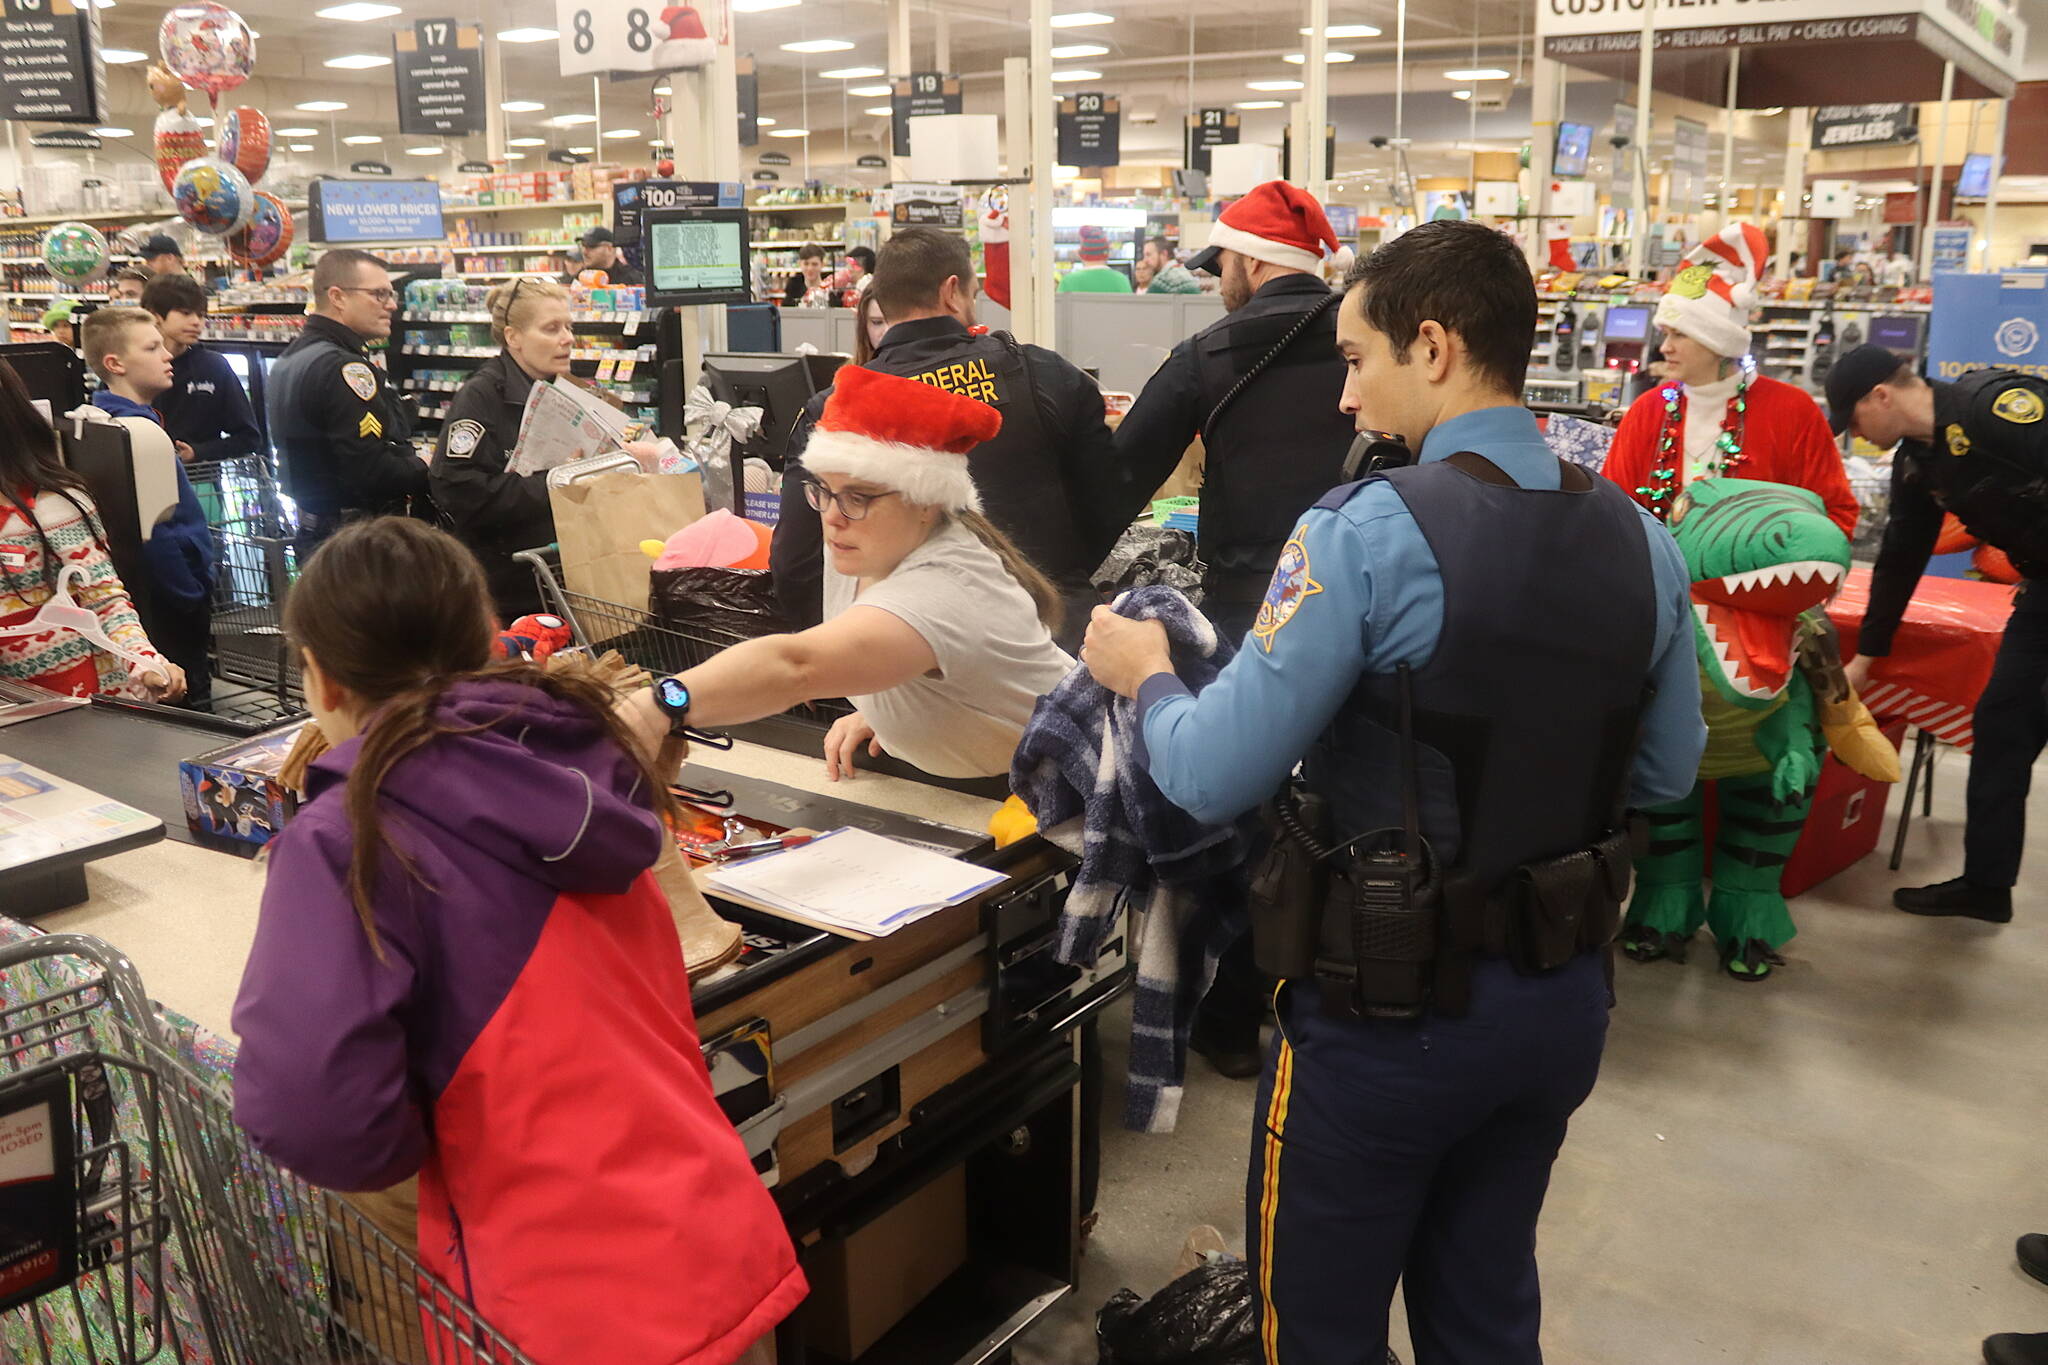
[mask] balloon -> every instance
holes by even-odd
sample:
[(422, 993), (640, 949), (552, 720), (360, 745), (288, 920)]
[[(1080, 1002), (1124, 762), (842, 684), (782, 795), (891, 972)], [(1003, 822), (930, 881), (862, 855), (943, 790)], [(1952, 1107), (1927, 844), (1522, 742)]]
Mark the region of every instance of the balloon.
[(169, 70), (157, 63), (151, 63), (147, 69), (146, 81), (153, 98), (162, 108), (184, 111), (187, 105), (187, 90)]
[(661, 158), (656, 165), (657, 173), (664, 178), (672, 177), (675, 172), (675, 164), (673, 160), (666, 158)]
[(159, 28), (159, 51), (165, 65), (186, 86), (205, 92), (216, 102), (220, 94), (244, 84), (252, 70), (255, 56), (254, 38), (241, 16), (212, 0), (201, 0), (197, 3), (181, 4), (168, 11)]
[(227, 236), (225, 244), (231, 258), (255, 266), (268, 266), (285, 255), (293, 240), (295, 228), (292, 213), (278, 197), (261, 190), (254, 192), (256, 202), (248, 227)]
[(187, 161), (206, 154), (205, 134), (195, 118), (180, 108), (163, 110), (157, 117), (154, 127), (154, 144), (160, 178), (166, 190), (170, 190), (178, 171)]
[(260, 180), (268, 167), (272, 148), (271, 128), (268, 119), (261, 111), (249, 106), (241, 106), (230, 111), (224, 121), (219, 150), (220, 157), (240, 170), (252, 184)]
[(213, 235), (223, 235), (237, 231), (249, 224), (256, 202), (255, 193), (242, 173), (233, 166), (215, 157), (203, 156), (189, 161), (178, 171), (171, 188), (172, 199), (181, 217), (197, 230)]
[(71, 221), (57, 224), (46, 232), (40, 246), (40, 257), (52, 275), (69, 285), (82, 285), (95, 281), (105, 274), (112, 254), (107, 240), (98, 230), (82, 222)]

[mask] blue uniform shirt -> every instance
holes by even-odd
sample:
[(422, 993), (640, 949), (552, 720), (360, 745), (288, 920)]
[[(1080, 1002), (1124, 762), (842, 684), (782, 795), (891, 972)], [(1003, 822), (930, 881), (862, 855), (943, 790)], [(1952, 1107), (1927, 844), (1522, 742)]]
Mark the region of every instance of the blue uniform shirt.
[[(1205, 823), (1221, 824), (1270, 797), (1344, 704), (1362, 674), (1391, 674), (1402, 662), (1419, 669), (1434, 652), (1443, 622), (1444, 592), (1435, 557), (1395, 488), (1380, 480), (1358, 487), (1339, 509), (1313, 508), (1300, 521), (1310, 588), (1269, 635), (1248, 634), (1238, 655), (1197, 699), (1169, 672), (1146, 679), (1137, 698), (1143, 720), (1139, 758), (1167, 798)], [(1673, 802), (1692, 790), (1705, 738), (1686, 568), (1670, 532), (1645, 510), (1641, 516), (1657, 586), (1654, 686), (1632, 777), (1631, 805), (1645, 807)], [(1480, 453), (1523, 488), (1558, 489), (1560, 468), (1527, 408), (1506, 405), (1463, 414), (1430, 430), (1418, 458), (1428, 463), (1465, 449)]]

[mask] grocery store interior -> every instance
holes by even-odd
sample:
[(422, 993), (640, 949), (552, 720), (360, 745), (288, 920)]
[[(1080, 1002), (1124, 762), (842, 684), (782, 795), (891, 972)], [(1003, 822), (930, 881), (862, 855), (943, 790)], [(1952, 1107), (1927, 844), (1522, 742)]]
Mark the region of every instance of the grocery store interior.
[[(2028, 785), (2048, 735), (2048, 3), (2043, 0), (11, 0), (0, 15), (0, 1361), (420, 1365), (2048, 1365), (2048, 839)], [(1608, 915), (1599, 939), (1509, 979), (1544, 990), (1598, 957), (1612, 982), (1596, 1085), (1455, 1206), (1500, 1113), (1421, 1157), (1421, 1133), (1491, 1063), (1542, 1080), (1566, 1065), (1547, 1035), (1517, 1036), (1441, 979), (1407, 1013), (1370, 1003), (1365, 910), (1320, 907), (1292, 970), (1266, 938), (1290, 797), (1209, 820), (1170, 778), (1286, 745), (1291, 649), (1382, 581), (1324, 584), (1331, 490), (1377, 468), (1462, 448), (1377, 429), (1337, 348), (1381, 323), (1352, 303), (1374, 263), (1481, 226), (1514, 278), (1426, 304), (1534, 321), (1519, 398), (1561, 474), (1636, 500), (1660, 572), (1692, 578), (1690, 612), (1659, 599), (1676, 672), (1646, 678), (1630, 730), (1675, 725), (1658, 683), (1699, 677), (1677, 792), (1647, 805), (1633, 896), (1572, 883)], [(1808, 548), (1756, 531), (1731, 561), (1687, 538), (1718, 513), (1695, 482), (1772, 485)], [(1113, 680), (1133, 616), (1160, 622), (1168, 689), (1269, 710), (1208, 731), (1146, 670)], [(1358, 764), (1393, 662), (1349, 674), (1319, 744)], [(875, 538), (945, 488), (900, 565)], [(1505, 780), (1431, 751), (1452, 783)]]

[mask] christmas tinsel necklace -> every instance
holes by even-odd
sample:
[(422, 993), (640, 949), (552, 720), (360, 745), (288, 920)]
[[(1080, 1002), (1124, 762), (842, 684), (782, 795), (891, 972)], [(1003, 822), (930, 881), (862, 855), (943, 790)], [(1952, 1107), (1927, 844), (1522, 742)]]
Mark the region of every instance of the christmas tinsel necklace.
[[(1682, 384), (1668, 383), (1661, 390), (1664, 412), (1659, 434), (1656, 463), (1650, 472), (1648, 482), (1634, 491), (1649, 499), (1651, 510), (1660, 520), (1668, 517), (1669, 505), (1679, 489), (1678, 467), (1682, 459)], [(1728, 402), (1704, 478), (1734, 474), (1745, 459), (1743, 440), (1746, 423), (1746, 393), (1755, 371), (1754, 361), (1746, 355), (1738, 363), (1739, 377), (1736, 390)]]

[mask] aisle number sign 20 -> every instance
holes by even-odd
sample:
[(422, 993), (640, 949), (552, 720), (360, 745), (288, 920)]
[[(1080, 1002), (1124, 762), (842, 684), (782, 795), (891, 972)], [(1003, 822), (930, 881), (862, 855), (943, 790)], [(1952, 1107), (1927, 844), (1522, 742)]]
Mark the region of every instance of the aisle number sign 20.
[(643, 4), (618, 3), (605, 0), (556, 0), (556, 22), (561, 73), (565, 76), (615, 71), (662, 72), (701, 66), (710, 60), (717, 35), (718, 7), (716, 0), (688, 10), (661, 3)]

